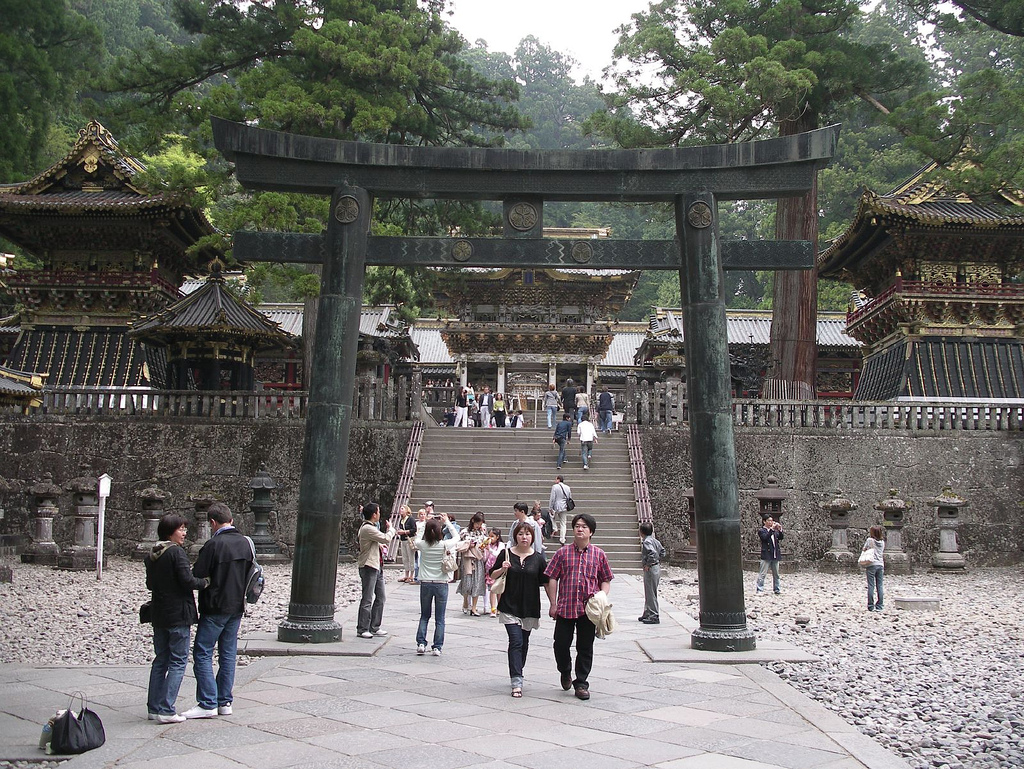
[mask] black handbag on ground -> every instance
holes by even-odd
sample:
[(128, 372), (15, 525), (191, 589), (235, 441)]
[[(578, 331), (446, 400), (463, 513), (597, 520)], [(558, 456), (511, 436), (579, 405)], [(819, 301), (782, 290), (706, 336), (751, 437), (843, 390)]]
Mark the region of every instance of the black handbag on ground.
[[(71, 697), (67, 711), (54, 719), (50, 744), (50, 749), (53, 754), (66, 755), (80, 754), (102, 746), (105, 741), (105, 732), (99, 716), (87, 707), (87, 702), (81, 692), (77, 692)], [(75, 715), (73, 705), (76, 698), (80, 700), (81, 706), (79, 714)]]

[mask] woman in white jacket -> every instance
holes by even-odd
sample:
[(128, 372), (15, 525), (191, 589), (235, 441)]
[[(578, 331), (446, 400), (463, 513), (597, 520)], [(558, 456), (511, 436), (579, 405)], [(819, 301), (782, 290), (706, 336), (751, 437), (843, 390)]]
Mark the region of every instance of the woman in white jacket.
[[(872, 552), (873, 561), (866, 569), (868, 611), (883, 611), (884, 548), (885, 544), (883, 527), (875, 525), (870, 528), (868, 537), (861, 552)], [(877, 591), (877, 601), (874, 599)]]

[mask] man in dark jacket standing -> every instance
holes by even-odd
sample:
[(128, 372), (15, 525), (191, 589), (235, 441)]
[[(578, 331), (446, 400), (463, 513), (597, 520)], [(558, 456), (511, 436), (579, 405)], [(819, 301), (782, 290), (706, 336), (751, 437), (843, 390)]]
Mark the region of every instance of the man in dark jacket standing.
[(571, 420), (575, 422), (577, 416), (576, 403), (576, 395), (578, 391), (571, 378), (566, 380), (566, 385), (561, 394), (563, 407), (566, 414), (570, 415)]
[[(251, 542), (234, 527), (231, 511), (224, 503), (211, 504), (206, 514), (213, 534), (201, 550), (193, 570), (196, 578), (210, 578), (210, 587), (200, 594), (199, 606), (200, 618), (193, 649), (194, 671), (197, 682), (197, 705), (184, 713), (186, 718), (205, 718), (232, 714), (233, 688), (237, 650), (237, 637), (244, 608), (246, 584), (253, 557)], [(214, 646), (218, 649), (218, 672), (215, 679), (212, 666)]]
[(187, 521), (182, 515), (171, 513), (162, 517), (158, 524), (157, 532), (159, 539), (145, 559), (146, 585), (152, 595), (150, 606), (153, 629), (154, 658), (151, 668), (147, 702), (149, 719), (165, 724), (183, 722), (185, 717), (176, 713), (175, 703), (187, 663), (191, 624), (196, 624), (198, 617), (193, 591), (209, 586), (209, 579), (196, 579), (191, 570), (188, 557), (183, 547), (187, 531)]
[(612, 417), (614, 410), (614, 400), (612, 395), (609, 391), (608, 386), (604, 385), (598, 399), (598, 413), (599, 419), (597, 427), (599, 432), (603, 432), (607, 435), (611, 435), (612, 421)]
[(781, 594), (780, 586), (779, 563), (781, 559), (781, 552), (780, 543), (784, 536), (781, 524), (773, 520), (772, 516), (767, 516), (758, 532), (761, 543), (761, 550), (759, 574), (756, 583), (756, 593), (763, 594), (765, 578), (770, 567), (773, 577), (773, 590), (776, 595)]

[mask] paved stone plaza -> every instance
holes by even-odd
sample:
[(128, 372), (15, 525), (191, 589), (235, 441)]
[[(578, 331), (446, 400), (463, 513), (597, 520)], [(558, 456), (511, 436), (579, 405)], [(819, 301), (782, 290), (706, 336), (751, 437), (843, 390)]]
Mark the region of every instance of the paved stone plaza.
[[(388, 582), (387, 639), (348, 640), (353, 606), (343, 611), (347, 639), (334, 647), (289, 648), (292, 652), (339, 653), (346, 656), (257, 656), (238, 670), (234, 716), (158, 726), (144, 717), (148, 665), (73, 666), (0, 665), (0, 759), (37, 758), (38, 726), (76, 690), (87, 692), (104, 721), (109, 741), (103, 748), (73, 759), (68, 767), (194, 767), (366, 767), (441, 767), (640, 767), (748, 769), (838, 769), (906, 767), (901, 760), (757, 664), (711, 664), (695, 661), (652, 663), (651, 659), (700, 659), (688, 651), (688, 629), (695, 625), (685, 612), (664, 612), (662, 626), (635, 623), (642, 604), (642, 588), (635, 577), (621, 576), (613, 584), (614, 608), (621, 622), (619, 632), (597, 645), (591, 700), (584, 704), (560, 689), (550, 650), (550, 622), (544, 621), (530, 654), (524, 698), (512, 700), (507, 683), (504, 634), (494, 619), (466, 617), (452, 600), (443, 657), (416, 657), (412, 640), (418, 605), (418, 588)], [(191, 706), (195, 683), (189, 672), (182, 687), (178, 709)], [(273, 634), (256, 633), (248, 645), (274, 649)], [(766, 649), (764, 658), (773, 659), (788, 652)]]

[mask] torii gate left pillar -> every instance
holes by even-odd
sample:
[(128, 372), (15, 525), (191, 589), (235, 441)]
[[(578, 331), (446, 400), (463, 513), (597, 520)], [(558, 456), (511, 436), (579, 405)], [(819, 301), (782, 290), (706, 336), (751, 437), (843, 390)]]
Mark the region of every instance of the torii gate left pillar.
[(293, 561), (292, 588), (287, 619), (279, 625), (278, 640), (293, 642), (325, 642), (341, 640), (342, 626), (336, 622), (334, 601), (343, 509), (359, 329), (367, 239), (371, 220), (372, 200), (364, 188), (338, 188), (333, 193), (325, 242), (325, 250), (306, 418), (308, 427), (305, 435), (299, 496), (302, 504), (297, 523), (295, 551), (302, 554)]

